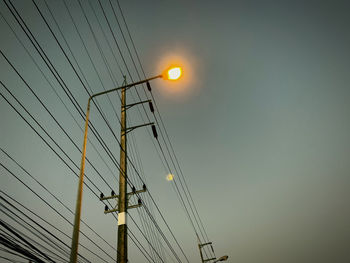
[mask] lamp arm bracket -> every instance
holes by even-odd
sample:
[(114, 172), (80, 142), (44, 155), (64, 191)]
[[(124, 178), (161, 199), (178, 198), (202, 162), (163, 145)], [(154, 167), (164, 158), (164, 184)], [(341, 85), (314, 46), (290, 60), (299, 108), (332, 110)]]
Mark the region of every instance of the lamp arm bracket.
[(122, 132), (122, 135), (125, 135), (135, 129), (138, 128), (151, 125), (154, 125), (154, 122), (150, 122), (150, 123), (143, 124), (141, 125), (133, 126), (128, 128)]
[(217, 259), (215, 258), (209, 258), (211, 259), (206, 259), (202, 261), (204, 262), (206, 262)]
[(143, 100), (145, 101), (141, 101), (136, 103), (125, 105), (126, 106), (122, 107), (122, 111), (127, 110), (132, 107), (136, 105), (146, 103), (151, 102), (151, 100)]

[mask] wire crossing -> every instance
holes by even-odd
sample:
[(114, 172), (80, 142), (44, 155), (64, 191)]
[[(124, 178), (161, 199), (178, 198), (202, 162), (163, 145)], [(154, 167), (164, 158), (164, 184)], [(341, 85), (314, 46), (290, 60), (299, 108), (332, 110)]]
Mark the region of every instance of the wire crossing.
[[(84, 107), (88, 97), (118, 86), (125, 75), (132, 82), (140, 82), (147, 77), (134, 41), (119, 1), (69, 1), (63, 0), (55, 2), (33, 0), (25, 5), (35, 16), (35, 20), (29, 19), (21, 3), (9, 0), (2, 0), (0, 12), (2, 26), (8, 30), (20, 50), (30, 62), (31, 71), (19, 63), (20, 56), (1, 44), (0, 51), (0, 61), (10, 76), (0, 80), (0, 99), (7, 112), (11, 112), (18, 122), (39, 141), (41, 149), (60, 166), (64, 175), (62, 179), (75, 185), (80, 169), (77, 158), (82, 152), (79, 146), (84, 132), (81, 121), (85, 119)], [(106, 96), (106, 103), (101, 99), (92, 101), (96, 114), (86, 123), (92, 136), (87, 138), (88, 145), (93, 149), (84, 160), (87, 164), (84, 187), (87, 187), (86, 196), (96, 206), (102, 201), (108, 212), (112, 211), (114, 206), (110, 199), (103, 199), (99, 194), (109, 192), (120, 200), (120, 195), (112, 194), (122, 182), (125, 189), (125, 207), (133, 206), (137, 211), (128, 213), (131, 225), (124, 224), (126, 211), (116, 208), (109, 221), (122, 226), (133, 244), (132, 251), (136, 251), (148, 262), (189, 262), (188, 251), (177, 237), (164, 212), (159, 206), (153, 193), (147, 183), (148, 172), (144, 168), (136, 134), (132, 133), (123, 142), (123, 137), (133, 129), (154, 123), (146, 132), (153, 145), (151, 153), (157, 156), (165, 172), (176, 175), (172, 186), (188, 221), (194, 233), (193, 240), (198, 239), (198, 243), (208, 243), (209, 239), (188, 184), (180, 165), (150, 85), (143, 85), (130, 91), (127, 102), (119, 92)], [(18, 191), (11, 195), (1, 186), (1, 212), (4, 219), (1, 223), (1, 258), (32, 260), (38, 262), (67, 262), (70, 250), (73, 211), (72, 205), (47, 186), (40, 172), (30, 172), (25, 161), (18, 150), (11, 154), (1, 146), (1, 172), (11, 181), (11, 185), (22, 187), (33, 202), (32, 206), (21, 199)], [(121, 248), (115, 248), (115, 240), (109, 237), (88, 218), (80, 220), (84, 229), (81, 233), (83, 238), (79, 244), (82, 249), (77, 255), (77, 262), (111, 262), (124, 253)], [(39, 204), (49, 210), (53, 218), (65, 222), (60, 226), (34, 210)], [(123, 112), (135, 106), (136, 112), (123, 120)], [(214, 251), (204, 247), (206, 257), (215, 257)], [(62, 18), (56, 10), (65, 10)], [(121, 262), (132, 259), (125, 255)], [(62, 118), (59, 111), (64, 111), (66, 117)], [(42, 87), (53, 92), (50, 96)], [(135, 117), (142, 123), (134, 123)], [(72, 31), (76, 39), (72, 42)], [(120, 150), (119, 161), (116, 151)], [(121, 115), (116, 111), (121, 107)], [(29, 96), (24, 99), (23, 92)], [(33, 73), (34, 82), (29, 73)], [(121, 132), (115, 132), (122, 126)]]

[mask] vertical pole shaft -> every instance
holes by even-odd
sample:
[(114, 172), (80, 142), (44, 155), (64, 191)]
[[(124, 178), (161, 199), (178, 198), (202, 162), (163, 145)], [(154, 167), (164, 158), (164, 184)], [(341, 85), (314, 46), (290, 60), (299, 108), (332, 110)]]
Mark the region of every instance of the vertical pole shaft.
[(90, 106), (90, 98), (87, 106), (87, 110), (85, 124), (85, 129), (83, 146), (79, 180), (78, 190), (77, 197), (74, 223), (72, 241), (71, 246), (70, 263), (77, 263), (78, 249), (79, 236), (80, 226), (81, 209), (82, 199), (83, 187), (84, 173), (85, 163), (86, 149), (87, 137), (88, 129), (88, 125)]
[(127, 202), (127, 160), (126, 156), (127, 152), (126, 122), (126, 107), (125, 109), (126, 101), (126, 88), (123, 88), (121, 92), (121, 135), (120, 164), (119, 187), (118, 212), (119, 210), (118, 219), (118, 233), (117, 256), (117, 263), (127, 263)]
[(200, 251), (201, 262), (204, 263), (204, 261), (203, 257), (201, 244), (198, 243), (199, 253)]

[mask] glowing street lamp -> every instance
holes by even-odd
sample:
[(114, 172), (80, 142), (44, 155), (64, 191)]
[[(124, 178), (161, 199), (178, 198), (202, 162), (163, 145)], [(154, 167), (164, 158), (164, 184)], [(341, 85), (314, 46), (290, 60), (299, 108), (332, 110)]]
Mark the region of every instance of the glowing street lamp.
[(163, 72), (163, 78), (165, 77), (166, 79), (171, 80), (176, 80), (180, 78), (182, 74), (182, 70), (181, 67), (172, 67), (168, 69), (165, 73), (165, 75)]
[[(119, 187), (119, 196), (120, 200), (118, 210), (119, 212), (118, 219), (120, 215), (126, 216), (126, 212), (127, 208), (126, 203), (126, 173), (123, 171), (126, 171), (126, 104), (125, 94), (127, 89), (140, 84), (147, 83), (147, 89), (152, 90), (148, 82), (154, 79), (161, 78), (168, 80), (176, 80), (180, 78), (182, 74), (182, 70), (181, 67), (171, 67), (162, 74), (146, 79), (140, 81), (94, 94), (89, 97), (87, 106), (87, 110), (85, 118), (85, 128), (83, 145), (81, 163), (79, 180), (77, 197), (73, 232), (70, 259), (70, 263), (76, 263), (77, 261), (80, 223), (82, 200), (83, 185), (85, 162), (87, 137), (89, 117), (90, 107), (90, 103), (95, 97), (116, 91), (121, 90), (122, 97), (121, 116), (121, 150), (120, 154), (121, 156), (120, 171), (120, 186), (123, 185), (123, 187)], [(126, 224), (118, 222), (118, 258), (120, 253), (122, 258), (117, 261), (125, 263), (127, 259), (126, 242)], [(119, 227), (123, 227), (123, 242), (119, 242)], [(120, 221), (126, 222), (126, 218)], [(123, 247), (119, 249), (121, 243)], [(146, 125), (141, 125), (138, 127), (145, 126)], [(144, 102), (139, 102), (138, 104)]]

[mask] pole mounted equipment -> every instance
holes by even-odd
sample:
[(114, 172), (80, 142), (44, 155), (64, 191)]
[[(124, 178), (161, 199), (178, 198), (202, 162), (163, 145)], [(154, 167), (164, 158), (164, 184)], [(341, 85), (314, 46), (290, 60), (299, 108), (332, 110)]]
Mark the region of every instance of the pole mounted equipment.
[[(81, 211), (82, 205), (82, 198), (84, 179), (84, 174), (86, 154), (87, 137), (90, 109), (90, 104), (93, 99), (98, 96), (121, 90), (122, 95), (121, 114), (121, 132), (120, 167), (120, 176), (118, 202), (118, 252), (117, 263), (127, 263), (127, 239), (126, 214), (128, 207), (127, 180), (126, 160), (127, 160), (126, 149), (127, 151), (126, 137), (127, 133), (139, 127), (150, 125), (152, 125), (152, 131), (155, 138), (158, 138), (154, 123), (149, 123), (127, 128), (126, 125), (126, 110), (135, 105), (148, 102), (152, 113), (154, 113), (153, 105), (150, 100), (140, 102), (132, 104), (126, 105), (126, 90), (134, 86), (146, 83), (147, 88), (151, 93), (151, 88), (149, 81), (159, 78), (174, 80), (180, 77), (182, 72), (180, 67), (180, 74), (174, 79), (174, 75), (168, 73), (173, 69), (171, 68), (161, 74), (147, 79), (145, 79), (130, 84), (126, 84), (125, 77), (123, 86), (96, 93), (90, 96), (88, 100), (85, 118), (85, 128), (81, 162), (77, 196), (74, 220), (70, 258), (70, 263), (77, 263), (80, 226)], [(139, 201), (137, 205), (130, 206), (130, 208), (138, 207), (142, 205)], [(103, 194), (101, 194), (100, 199), (104, 198)], [(146, 191), (146, 187), (144, 189), (139, 191)], [(109, 211), (107, 206), (105, 211)], [(117, 196), (112, 194), (111, 196)]]
[(212, 260), (216, 260), (215, 256), (214, 258), (212, 258), (204, 259), (203, 256), (202, 249), (204, 246), (211, 245), (212, 247), (212, 242), (210, 242), (202, 244), (199, 241), (199, 239), (197, 235), (198, 241), (198, 246), (200, 254), (201, 260), (202, 263), (204, 263)]

